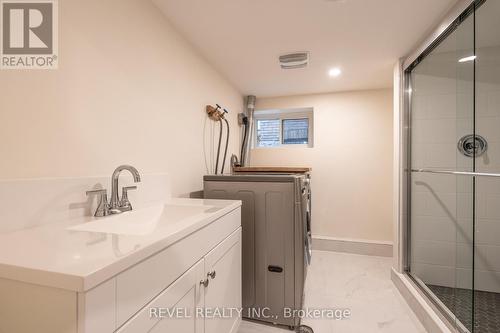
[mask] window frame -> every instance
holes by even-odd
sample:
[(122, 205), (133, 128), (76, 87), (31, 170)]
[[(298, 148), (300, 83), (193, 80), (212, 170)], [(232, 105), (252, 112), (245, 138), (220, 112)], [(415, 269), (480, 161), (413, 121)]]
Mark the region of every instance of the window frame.
[[(253, 135), (252, 144), (252, 149), (294, 148), (314, 148), (314, 128), (313, 124), (314, 118), (314, 109), (310, 107), (308, 108), (284, 109), (274, 109), (256, 110), (254, 113), (252, 137)], [(308, 144), (287, 144), (283, 143), (283, 120), (293, 120), (296, 119), (308, 119)], [(257, 137), (258, 129), (257, 122), (260, 120), (279, 120), (279, 145), (275, 146), (258, 146)]]

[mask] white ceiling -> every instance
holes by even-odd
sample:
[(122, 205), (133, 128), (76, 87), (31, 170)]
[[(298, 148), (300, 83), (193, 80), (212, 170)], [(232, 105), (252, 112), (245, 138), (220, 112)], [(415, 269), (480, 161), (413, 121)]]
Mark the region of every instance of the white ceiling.
[[(179, 32), (193, 44), (207, 60), (211, 63), (245, 94), (254, 94), (259, 97), (381, 88), (392, 86), (392, 67), (398, 58), (407, 55), (430, 31), (457, 0), (208, 0), (153, 0)], [(281, 70), (278, 61), (278, 55), (297, 51), (310, 51), (310, 64), (306, 69)], [(340, 67), (343, 73), (340, 77), (330, 78), (327, 73), (330, 67)]]

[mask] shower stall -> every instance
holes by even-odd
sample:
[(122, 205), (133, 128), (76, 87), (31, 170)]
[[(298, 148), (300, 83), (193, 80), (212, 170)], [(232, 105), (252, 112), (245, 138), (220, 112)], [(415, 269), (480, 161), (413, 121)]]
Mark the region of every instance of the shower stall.
[(489, 333), (500, 332), (500, 0), (461, 1), (463, 7), (460, 12), (446, 23), (446, 27), (426, 44), (419, 54), (404, 65), (404, 103), (406, 128), (405, 151), (405, 207), (406, 212), (404, 270), (455, 328), (457, 332)]

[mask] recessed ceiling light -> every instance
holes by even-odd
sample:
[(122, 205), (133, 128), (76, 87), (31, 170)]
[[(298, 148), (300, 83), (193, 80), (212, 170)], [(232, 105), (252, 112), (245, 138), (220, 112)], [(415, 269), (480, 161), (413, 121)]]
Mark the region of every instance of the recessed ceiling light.
[(338, 77), (342, 72), (340, 68), (331, 68), (328, 73), (330, 75), (328, 76), (334, 77)]
[(466, 62), (473, 61), (477, 58), (476, 57), (474, 54), (473, 56), (469, 56), (459, 59), (460, 64), (461, 63)]

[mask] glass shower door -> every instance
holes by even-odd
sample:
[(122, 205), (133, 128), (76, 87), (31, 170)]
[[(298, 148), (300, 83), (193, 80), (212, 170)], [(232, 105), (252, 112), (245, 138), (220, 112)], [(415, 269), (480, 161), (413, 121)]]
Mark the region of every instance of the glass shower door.
[(410, 196), (409, 253), (409, 273), (421, 286), (457, 327), (463, 331), (472, 331), (474, 316), (473, 308), (474, 304), (473, 292), (474, 280), (474, 214), (475, 208), (474, 193), (475, 181), (473, 177), (453, 174), (457, 172), (475, 172), (475, 156), (466, 156), (457, 148), (461, 143), (470, 149), (470, 140), (474, 141), (475, 127), (474, 92), (474, 60), (468, 62), (467, 58), (474, 55), (474, 16), (470, 15), (459, 26), (410, 71), (411, 107), (410, 120), (411, 162)]
[(455, 326), (458, 332), (491, 333), (500, 331), (500, 32), (500, 0), (476, 0), (454, 23), (449, 31), (425, 52), (406, 72), (409, 83), (409, 162), (410, 172), (408, 200), (409, 206), (407, 271)]
[[(487, 148), (483, 155), (476, 157), (476, 172), (496, 175), (500, 174), (500, 32), (500, 0), (487, 0), (475, 13), (476, 68), (475, 83), (476, 101), (475, 124), (476, 134), (484, 139), (487, 144)], [(474, 288), (475, 292), (474, 305), (474, 332), (485, 333), (500, 332), (500, 177), (476, 177), (475, 195), (476, 199), (475, 222), (475, 260)]]

